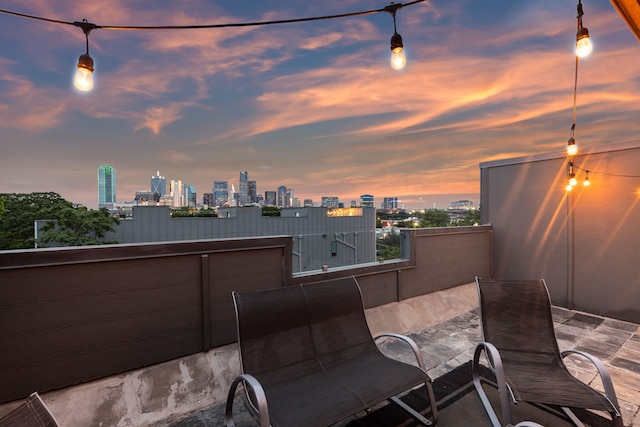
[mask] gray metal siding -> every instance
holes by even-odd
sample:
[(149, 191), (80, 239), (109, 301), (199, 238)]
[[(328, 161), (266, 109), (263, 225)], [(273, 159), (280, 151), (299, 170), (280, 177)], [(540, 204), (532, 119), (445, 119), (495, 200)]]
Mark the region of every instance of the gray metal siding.
[[(293, 251), (302, 257), (294, 256), (293, 263), (294, 272), (322, 269), (323, 265), (334, 267), (372, 262), (376, 261), (375, 208), (362, 208), (362, 216), (328, 217), (326, 208), (297, 208), (283, 209), (280, 217), (263, 217), (259, 207), (242, 207), (221, 209), (217, 218), (198, 217), (194, 218), (170, 218), (170, 207), (137, 206), (133, 208), (133, 218), (122, 221), (116, 228), (116, 232), (108, 234), (107, 239), (123, 243), (153, 242), (273, 236), (292, 236), (294, 243)], [(335, 256), (332, 255), (332, 241), (337, 241), (337, 250)]]

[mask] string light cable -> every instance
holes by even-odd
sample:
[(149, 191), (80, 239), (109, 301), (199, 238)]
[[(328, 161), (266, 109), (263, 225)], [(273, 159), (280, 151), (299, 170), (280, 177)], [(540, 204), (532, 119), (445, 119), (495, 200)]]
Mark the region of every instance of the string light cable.
[(65, 21), (2, 9), (0, 9), (0, 13), (57, 24), (74, 26), (82, 29), (86, 37), (86, 52), (80, 56), (78, 63), (78, 72), (73, 82), (79, 90), (88, 91), (93, 88), (92, 75), (94, 69), (93, 60), (89, 54), (89, 33), (95, 29), (126, 31), (184, 30), (203, 29), (214, 29), (236, 27), (247, 27), (297, 23), (368, 15), (386, 12), (392, 14), (394, 26), (394, 33), (391, 39), (392, 65), (393, 69), (401, 69), (406, 61), (402, 52), (403, 48), (402, 39), (396, 29), (396, 11), (402, 8), (424, 2), (427, 0), (413, 0), (406, 3), (391, 3), (384, 7), (376, 9), (338, 14), (300, 18), (263, 21), (243, 22), (212, 24), (186, 25), (129, 26), (111, 25), (100, 25), (89, 22), (85, 19), (81, 21)]
[(577, 170), (580, 170), (586, 173), (587, 178), (589, 174), (593, 174), (612, 177), (625, 178), (640, 178), (640, 175), (624, 174), (615, 173), (603, 172), (593, 170), (582, 168), (574, 164), (573, 168)]

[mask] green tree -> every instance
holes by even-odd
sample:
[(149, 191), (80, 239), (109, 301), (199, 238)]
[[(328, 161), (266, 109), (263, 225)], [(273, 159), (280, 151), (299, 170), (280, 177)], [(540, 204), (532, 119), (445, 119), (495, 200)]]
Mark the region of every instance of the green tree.
[(172, 209), (170, 214), (172, 218), (195, 217), (217, 217), (216, 211), (212, 208), (202, 208), (198, 209), (191, 207), (179, 207), (181, 208)]
[(405, 220), (398, 222), (396, 225), (396, 227), (401, 228), (418, 228), (419, 224), (416, 222), (412, 220)]
[(452, 225), (461, 226), (471, 226), (480, 224), (480, 211), (476, 209), (472, 210), (469, 210), (465, 215)]
[(264, 206), (261, 208), (262, 216), (273, 217), (280, 217), (281, 215), (281, 209), (280, 207), (272, 206)]
[(376, 247), (377, 251), (377, 257), (387, 260), (400, 258), (401, 254), (401, 250), (400, 246), (401, 242), (401, 238), (400, 233), (392, 233), (387, 234), (383, 239), (378, 240)]
[(420, 226), (423, 227), (445, 227), (450, 225), (450, 217), (448, 213), (444, 210), (436, 209), (428, 209), (421, 215)]
[(113, 231), (113, 225), (118, 223), (118, 219), (113, 217), (105, 210), (95, 211), (89, 210), (85, 207), (76, 207), (56, 193), (50, 192), (36, 192), (28, 194), (20, 193), (10, 193), (0, 194), (0, 200), (4, 205), (4, 213), (0, 218), (0, 249), (20, 249), (33, 248), (35, 244), (35, 220), (50, 220), (55, 221), (41, 228), (41, 237), (49, 242), (56, 242), (62, 244), (99, 244), (107, 231)]

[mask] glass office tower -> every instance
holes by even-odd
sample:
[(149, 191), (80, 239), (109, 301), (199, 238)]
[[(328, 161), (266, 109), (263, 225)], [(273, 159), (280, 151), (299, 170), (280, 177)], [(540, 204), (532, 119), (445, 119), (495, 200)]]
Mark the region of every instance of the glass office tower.
[(152, 193), (157, 193), (161, 197), (166, 195), (166, 180), (164, 176), (160, 176), (159, 172), (158, 170), (156, 176), (151, 176), (151, 182), (150, 189)]
[(98, 206), (103, 205), (116, 203), (116, 170), (111, 165), (105, 164), (98, 167)]

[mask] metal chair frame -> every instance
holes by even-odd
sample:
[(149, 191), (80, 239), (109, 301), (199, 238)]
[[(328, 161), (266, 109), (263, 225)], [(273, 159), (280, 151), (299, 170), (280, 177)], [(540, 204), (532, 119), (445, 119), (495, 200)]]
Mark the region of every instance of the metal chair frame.
[[(274, 425), (274, 409), (269, 404), (270, 388), (259, 379), (260, 375), (246, 370), (246, 357), (252, 357), (251, 364), (256, 364), (256, 359), (246, 353), (244, 336), (251, 332), (242, 330), (243, 318), (252, 317), (255, 324), (262, 317), (271, 314), (257, 313), (260, 309), (261, 292), (273, 292), (270, 297), (272, 301), (280, 301), (277, 297), (281, 294), (283, 299), (288, 294), (303, 294), (305, 308), (299, 312), (307, 312), (307, 320), (296, 318), (298, 330), (308, 328), (311, 348), (304, 351), (313, 352), (317, 365), (317, 376), (335, 387), (336, 394), (345, 393), (352, 397), (356, 396), (350, 415), (369, 410), (371, 406), (385, 400), (393, 402), (409, 413), (422, 424), (429, 426), (437, 423), (438, 415), (431, 380), (427, 374), (420, 350), (412, 339), (401, 334), (387, 333), (372, 337), (366, 322), (360, 289), (355, 277), (350, 277), (322, 282), (299, 285), (272, 290), (251, 292), (232, 292), (238, 323), (238, 335), (239, 353), (242, 373), (234, 379), (229, 390), (225, 411), (226, 423), (227, 427), (234, 427), (233, 414), (233, 403), (238, 386), (242, 383), (248, 408), (258, 420), (261, 427), (275, 425), (282, 426), (277, 421)], [(362, 372), (353, 372), (359, 367), (360, 356), (351, 358), (350, 348), (340, 348), (333, 356), (346, 358), (325, 363), (318, 351), (321, 346), (330, 346), (331, 338), (326, 338), (314, 327), (311, 313), (323, 313), (315, 304), (313, 289), (322, 289), (322, 298), (331, 299), (335, 288), (336, 297), (351, 300), (349, 308), (353, 327), (358, 329), (357, 333), (360, 340), (368, 334), (370, 342), (360, 342), (358, 349), (354, 353), (363, 352), (376, 359), (377, 366), (384, 366), (388, 363), (388, 373), (401, 366), (415, 370), (415, 377), (405, 392), (425, 383), (427, 401), (430, 406), (432, 416), (429, 420), (397, 397), (397, 389), (405, 386), (398, 384), (388, 384), (388, 390), (396, 390), (396, 392), (375, 391), (362, 389), (361, 378), (357, 378)], [(276, 384), (277, 389), (285, 389), (314, 407), (320, 407), (327, 412), (327, 421), (316, 419), (305, 421), (311, 425), (329, 425), (335, 422), (330, 402), (324, 402), (315, 395), (312, 386), (300, 393), (294, 379)], [(416, 359), (417, 367), (391, 359), (381, 353), (376, 343), (381, 338), (397, 339), (410, 347)], [(276, 328), (287, 328), (288, 325), (277, 324), (285, 320), (267, 318), (263, 320)], [(335, 372), (335, 364), (339, 364), (339, 372), (351, 378), (339, 378)], [(246, 312), (248, 305), (244, 302), (250, 298), (255, 302), (250, 307), (251, 313)], [(352, 303), (359, 300), (359, 308)], [(375, 376), (377, 372), (371, 372), (366, 374)], [(367, 377), (363, 384), (372, 379)], [(372, 393), (379, 393), (375, 398)], [(344, 340), (340, 345), (345, 346)], [(355, 367), (350, 371), (349, 366)], [(341, 318), (335, 321), (342, 322)]]
[[(511, 415), (510, 406), (511, 402), (528, 401), (524, 398), (518, 399), (505, 373), (505, 367), (499, 349), (489, 341), (481, 341), (476, 347), (474, 354), (472, 372), (475, 387), (494, 427), (500, 427), (504, 425), (511, 425)], [(564, 358), (571, 355), (577, 355), (585, 358), (593, 364), (597, 371), (603, 386), (604, 394), (600, 393), (603, 404), (612, 417), (612, 426), (617, 427), (622, 427), (623, 423), (620, 413), (620, 408), (610, 376), (604, 364), (596, 357), (588, 353), (575, 350), (568, 350), (560, 353), (555, 343), (555, 348), (559, 363), (563, 363)], [(503, 425), (501, 424), (482, 386), (483, 379), (480, 373), (480, 359), (484, 354), (489, 368), (494, 373), (498, 390)], [(546, 285), (543, 280), (537, 281), (501, 281), (476, 277), (480, 302), (481, 316), (487, 316), (483, 311), (483, 302), (480, 286), (492, 286), (482, 283), (488, 281), (503, 283), (512, 282), (517, 286), (533, 285), (542, 287), (546, 295), (546, 300), (549, 305), (549, 317), (550, 315), (550, 299)], [(566, 406), (560, 406), (568, 417), (577, 427), (584, 427), (584, 425), (573, 412)], [(551, 327), (550, 331), (544, 331), (551, 334), (554, 342), (557, 342), (553, 328), (553, 320), (549, 319)], [(485, 322), (482, 322), (483, 340), (485, 339)], [(511, 329), (518, 330), (517, 325), (511, 325)], [(574, 407), (581, 407), (577, 399)], [(540, 372), (540, 378), (544, 377), (545, 372)], [(601, 408), (584, 408), (588, 409), (603, 409)]]

